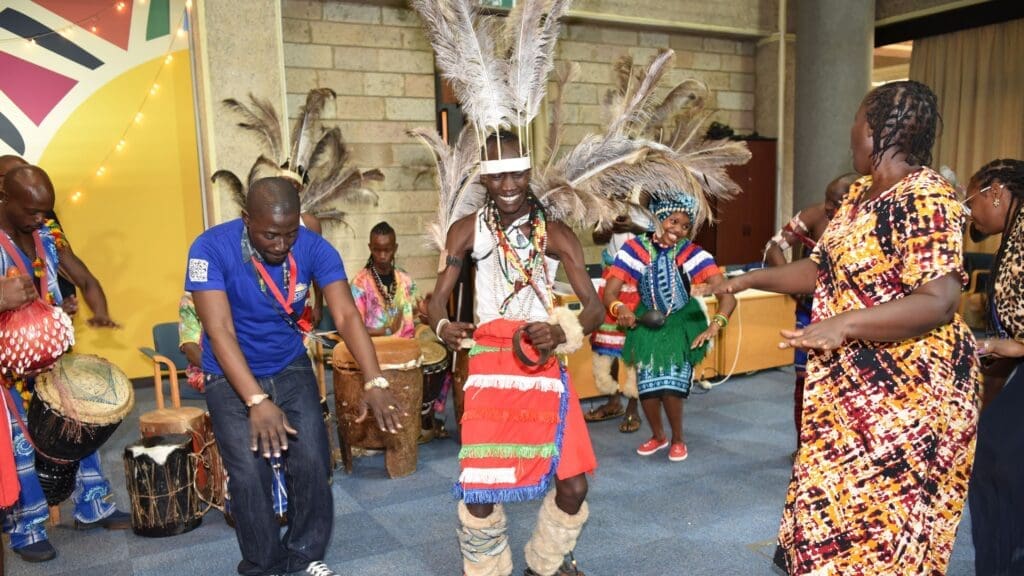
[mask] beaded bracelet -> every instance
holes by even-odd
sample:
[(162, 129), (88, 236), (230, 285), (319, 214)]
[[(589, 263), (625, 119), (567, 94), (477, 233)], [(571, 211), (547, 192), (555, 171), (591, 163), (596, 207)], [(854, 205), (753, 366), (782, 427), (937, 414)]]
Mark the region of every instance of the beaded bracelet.
[(720, 328), (723, 329), (728, 325), (729, 319), (725, 315), (721, 314), (716, 314), (712, 317), (712, 321), (719, 325)]

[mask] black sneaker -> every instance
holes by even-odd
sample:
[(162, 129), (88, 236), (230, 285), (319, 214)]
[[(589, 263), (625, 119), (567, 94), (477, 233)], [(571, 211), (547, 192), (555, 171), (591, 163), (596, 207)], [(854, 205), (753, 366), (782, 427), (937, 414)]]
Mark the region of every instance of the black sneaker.
[(54, 559), (57, 555), (55, 548), (46, 539), (14, 550), (14, 552), (27, 562), (37, 563), (44, 562)]

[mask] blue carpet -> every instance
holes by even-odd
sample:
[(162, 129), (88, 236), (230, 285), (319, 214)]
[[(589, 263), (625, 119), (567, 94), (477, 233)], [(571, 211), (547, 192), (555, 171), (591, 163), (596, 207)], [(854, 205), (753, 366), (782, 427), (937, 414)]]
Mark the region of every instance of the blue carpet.
[[(645, 459), (634, 454), (635, 447), (649, 436), (646, 424), (637, 434), (619, 434), (617, 419), (589, 425), (600, 467), (590, 483), (591, 516), (575, 553), (587, 576), (732, 575), (774, 575), (770, 563), (795, 442), (791, 415), (792, 371), (776, 370), (735, 378), (706, 393), (697, 389), (686, 404), (684, 428), (690, 456), (684, 463), (670, 463), (664, 451)], [(388, 481), (381, 454), (357, 459), (351, 476), (338, 471), (334, 484), (335, 525), (326, 561), (342, 575), (453, 576), (461, 574), (461, 560), (455, 538), (455, 503), (448, 490), (457, 472), (455, 440), (438, 440), (421, 447), (418, 471), (410, 477)], [(208, 513), (199, 529), (176, 537), (149, 540), (127, 532), (76, 532), (70, 528), (71, 506), (63, 505), (63, 526), (50, 527), (50, 539), (59, 552), (58, 559), (42, 564), (27, 564), (11, 553), (6, 554), (8, 576), (96, 576), (233, 575), (240, 557), (233, 533), (218, 512)], [(121, 447), (137, 437), (138, 414), (154, 407), (152, 390), (139, 390), (135, 416), (125, 421), (101, 452), (105, 469), (115, 488), (118, 505), (126, 509)], [(508, 506), (517, 575), (526, 567), (521, 553), (532, 529), (538, 502)], [(974, 573), (969, 521), (965, 513), (948, 574), (966, 576)], [(584, 400), (585, 410), (599, 402)]]

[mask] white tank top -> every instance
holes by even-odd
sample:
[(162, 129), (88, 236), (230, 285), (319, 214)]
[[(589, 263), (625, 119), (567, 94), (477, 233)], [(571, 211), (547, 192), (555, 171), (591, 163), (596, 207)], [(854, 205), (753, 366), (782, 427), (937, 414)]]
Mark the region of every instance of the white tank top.
[[(486, 222), (486, 207), (477, 210), (472, 255), (477, 267), (475, 281), (475, 306), (478, 325), (500, 318), (528, 321), (546, 321), (549, 316), (545, 303), (529, 285), (519, 291), (508, 305), (504, 314), (500, 313), (499, 308), (511, 292), (513, 287), (506, 277), (505, 260)], [(525, 260), (529, 256), (530, 244), (525, 236), (518, 232), (518, 226), (525, 222), (521, 219), (509, 228), (510, 243), (520, 258)], [(550, 294), (553, 281), (557, 272), (559, 261), (544, 255), (546, 274), (534, 280), (545, 294)], [(508, 273), (514, 279), (516, 273), (509, 268)]]

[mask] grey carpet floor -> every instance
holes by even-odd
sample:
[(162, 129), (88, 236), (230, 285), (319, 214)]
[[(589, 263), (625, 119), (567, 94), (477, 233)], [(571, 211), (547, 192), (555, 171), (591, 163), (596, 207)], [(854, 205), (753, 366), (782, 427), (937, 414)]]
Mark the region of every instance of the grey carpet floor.
[[(792, 371), (772, 370), (735, 378), (706, 393), (697, 389), (686, 404), (684, 426), (690, 457), (683, 463), (670, 463), (665, 452), (644, 459), (635, 454), (635, 447), (649, 436), (646, 425), (636, 434), (619, 434), (617, 419), (588, 425), (600, 465), (590, 482), (590, 518), (575, 553), (587, 576), (734, 575), (772, 575), (770, 560), (790, 469), (790, 455), (795, 445), (792, 417)], [(352, 475), (337, 472), (333, 485), (335, 522), (326, 561), (342, 575), (455, 576), (462, 573), (455, 533), (455, 503), (449, 491), (457, 472), (455, 440), (438, 440), (421, 447), (417, 472), (404, 479), (388, 480), (380, 454), (357, 459)], [(136, 536), (131, 532), (76, 532), (70, 528), (71, 507), (63, 505), (63, 525), (50, 528), (50, 539), (60, 554), (54, 561), (32, 565), (7, 552), (7, 576), (85, 576), (234, 575), (240, 557), (233, 531), (218, 512), (208, 514), (196, 530), (176, 537), (153, 539)], [(126, 506), (121, 448), (138, 437), (138, 414), (154, 407), (152, 389), (139, 390), (137, 408), (100, 452), (121, 509)], [(525, 568), (522, 549), (532, 529), (538, 503), (525, 503), (508, 506), (517, 575)], [(974, 574), (969, 517), (964, 514), (948, 574), (962, 576)], [(584, 410), (599, 402), (584, 400)]]

